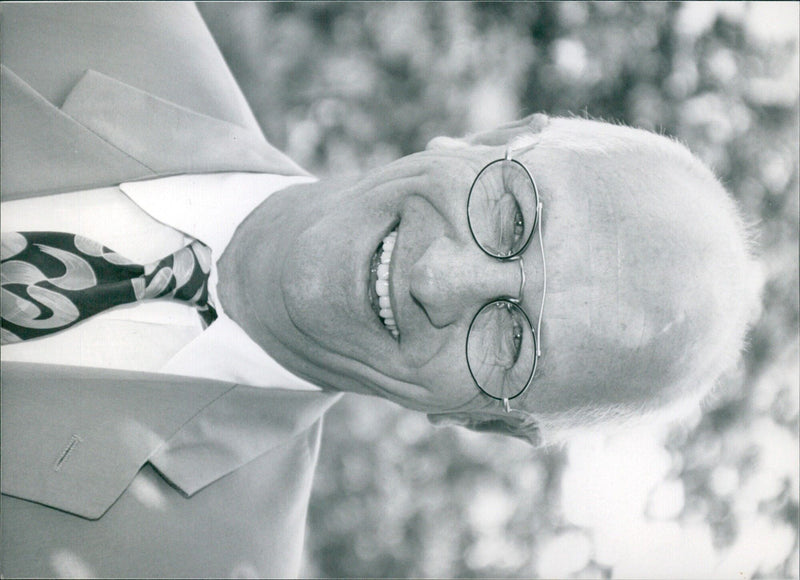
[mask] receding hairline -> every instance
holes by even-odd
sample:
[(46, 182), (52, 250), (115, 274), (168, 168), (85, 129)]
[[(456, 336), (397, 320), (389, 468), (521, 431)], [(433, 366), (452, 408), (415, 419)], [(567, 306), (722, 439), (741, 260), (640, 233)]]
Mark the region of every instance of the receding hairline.
[(549, 414), (535, 414), (546, 431), (598, 423), (619, 422), (643, 413), (652, 413), (659, 409), (669, 409), (672, 413), (675, 409), (690, 407), (705, 396), (713, 387), (718, 378), (738, 357), (743, 344), (746, 328), (756, 312), (761, 278), (760, 270), (752, 252), (752, 236), (734, 201), (711, 170), (692, 154), (686, 146), (675, 139), (627, 126), (586, 119), (562, 118), (551, 118), (541, 131), (517, 137), (514, 141), (524, 147), (533, 144), (537, 148), (589, 152), (609, 157), (615, 153), (635, 152), (650, 143), (653, 152), (691, 174), (698, 184), (705, 184), (697, 194), (708, 197), (719, 209), (719, 219), (727, 221), (731, 235), (730, 243), (738, 247), (735, 267), (739, 273), (730, 283), (739, 287), (724, 298), (733, 311), (729, 319), (723, 339), (704, 348), (710, 351), (703, 369), (688, 373), (676, 384), (671, 386), (672, 395), (667, 397), (663, 391), (658, 391), (646, 401), (630, 405), (592, 405), (564, 412)]

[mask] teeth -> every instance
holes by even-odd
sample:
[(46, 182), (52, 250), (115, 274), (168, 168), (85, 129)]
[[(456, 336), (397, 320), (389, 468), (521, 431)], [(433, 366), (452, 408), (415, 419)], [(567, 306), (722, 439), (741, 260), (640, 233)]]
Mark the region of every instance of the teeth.
[(380, 308), (379, 315), (385, 326), (395, 338), (399, 337), (399, 332), (397, 329), (394, 312), (393, 312), (389, 295), (389, 280), (391, 260), (398, 232), (394, 230), (385, 237), (382, 242), (382, 249), (380, 257), (380, 263), (377, 267), (377, 279), (375, 283), (375, 291), (377, 295)]

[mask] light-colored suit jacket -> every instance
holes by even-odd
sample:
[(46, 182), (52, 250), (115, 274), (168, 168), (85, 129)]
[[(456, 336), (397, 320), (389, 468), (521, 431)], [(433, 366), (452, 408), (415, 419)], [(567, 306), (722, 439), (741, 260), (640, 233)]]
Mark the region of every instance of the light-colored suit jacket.
[[(0, 560), (3, 576), (292, 576), (299, 568), (307, 505), (318, 451), (322, 415), (336, 399), (335, 395), (253, 387), (165, 375), (34, 364), (5, 364), (2, 368), (2, 550)], [(302, 176), (305, 172), (267, 142), (194, 4), (186, 3), (131, 3), (117, 4), (3, 4), (0, 14), (1, 71), (0, 186), (3, 201), (99, 187), (172, 174), (243, 171)]]

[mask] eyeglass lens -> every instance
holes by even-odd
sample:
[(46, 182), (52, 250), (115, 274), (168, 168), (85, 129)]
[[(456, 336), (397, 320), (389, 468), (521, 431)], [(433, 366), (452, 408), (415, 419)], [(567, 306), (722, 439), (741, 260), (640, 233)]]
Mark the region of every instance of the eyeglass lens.
[(522, 392), (530, 381), (536, 361), (536, 341), (530, 322), (524, 312), (518, 305), (506, 300), (498, 300), (485, 305), (475, 317), (470, 327), (467, 340), (467, 359), (470, 371), (477, 385), (488, 395), (497, 399), (510, 399)]
[[(478, 174), (471, 188), (468, 200), (468, 222), (474, 239), (484, 252), (498, 259), (508, 259), (522, 253), (532, 237), (538, 218), (538, 198), (534, 182), (524, 166), (512, 159), (502, 159), (489, 164)], [(486, 394), (496, 399), (507, 400), (519, 395), (527, 386), (531, 379), (536, 365), (536, 340), (529, 318), (519, 306), (510, 300), (500, 299), (484, 305), (472, 321), (467, 338), (467, 363), (476, 385)]]
[(499, 258), (508, 258), (520, 253), (526, 246), (533, 233), (537, 218), (537, 194), (532, 180), (526, 169), (517, 161), (509, 159), (501, 159), (489, 164), (479, 173), (472, 186), (468, 200), (468, 220), (473, 237), (480, 247), (491, 256)]

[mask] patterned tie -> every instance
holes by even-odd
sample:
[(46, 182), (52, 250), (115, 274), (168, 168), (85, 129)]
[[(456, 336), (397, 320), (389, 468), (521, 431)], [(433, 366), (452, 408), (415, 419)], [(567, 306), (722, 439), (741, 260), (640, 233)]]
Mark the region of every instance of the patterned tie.
[(171, 298), (187, 302), (195, 306), (207, 326), (218, 316), (208, 294), (208, 282), (211, 266), (211, 250), (199, 241), (195, 241), (169, 256), (149, 265), (136, 264), (94, 241), (78, 235), (58, 232), (2, 232), (2, 251), (0, 255), (1, 314), (0, 345), (48, 335), (66, 329), (82, 320), (113, 307), (146, 299)]

